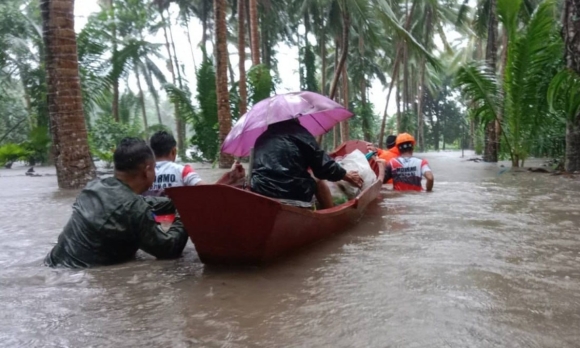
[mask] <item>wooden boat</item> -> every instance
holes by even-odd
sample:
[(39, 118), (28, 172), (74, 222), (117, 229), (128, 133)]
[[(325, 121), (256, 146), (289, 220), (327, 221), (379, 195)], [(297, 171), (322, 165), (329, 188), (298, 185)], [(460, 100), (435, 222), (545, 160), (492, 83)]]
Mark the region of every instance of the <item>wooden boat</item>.
[[(166, 190), (167, 194), (173, 201), (178, 211), (202, 262), (206, 264), (259, 264), (267, 262), (336, 233), (343, 231), (360, 219), (366, 207), (379, 196), (384, 175), (384, 169), (373, 161), (372, 166), (378, 177), (377, 181), (353, 199), (333, 208), (316, 211), (282, 204), (278, 201), (248, 191), (225, 185), (211, 185), (171, 188)], [(367, 143), (362, 141), (351, 141), (344, 144), (331, 154), (333, 157), (343, 156), (359, 148), (365, 154)]]

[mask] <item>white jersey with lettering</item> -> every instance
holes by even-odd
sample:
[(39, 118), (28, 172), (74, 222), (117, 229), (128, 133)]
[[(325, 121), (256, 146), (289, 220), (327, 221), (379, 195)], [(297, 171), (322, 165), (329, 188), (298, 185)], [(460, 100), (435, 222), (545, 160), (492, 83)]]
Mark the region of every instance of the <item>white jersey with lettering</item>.
[(196, 186), (202, 179), (193, 169), (190, 165), (183, 165), (170, 161), (157, 161), (155, 171), (156, 177), (151, 189), (152, 190), (158, 190), (170, 187), (189, 186)]
[(431, 170), (426, 160), (413, 157), (398, 157), (389, 161), (385, 172), (385, 180), (393, 178), (393, 184), (394, 190), (403, 191), (421, 191), (422, 187), (421, 183), (423, 175)]

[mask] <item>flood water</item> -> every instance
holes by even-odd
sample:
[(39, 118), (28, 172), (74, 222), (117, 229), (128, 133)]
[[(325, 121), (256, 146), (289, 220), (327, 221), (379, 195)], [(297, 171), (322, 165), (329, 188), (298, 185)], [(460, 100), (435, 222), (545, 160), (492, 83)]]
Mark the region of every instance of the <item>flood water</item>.
[[(385, 191), (378, 203), (370, 206), (363, 221), (352, 229), (266, 267), (244, 269), (210, 268), (201, 264), (190, 241), (181, 259), (161, 262), (141, 252), (137, 260), (123, 265), (85, 270), (48, 269), (41, 261), (51, 248), (68, 218), (76, 192), (60, 192), (56, 187), (56, 176), (24, 177), (24, 167), (0, 171), (0, 347), (75, 347), (96, 346), (129, 347), (399, 347), (576, 347), (580, 346), (580, 180), (535, 173), (514, 173), (494, 165), (464, 161), (457, 152), (426, 154), (436, 177), (434, 193), (404, 194)], [(219, 173), (214, 170), (200, 170), (203, 177), (216, 178)], [(40, 168), (38, 173), (53, 173), (52, 168)]]

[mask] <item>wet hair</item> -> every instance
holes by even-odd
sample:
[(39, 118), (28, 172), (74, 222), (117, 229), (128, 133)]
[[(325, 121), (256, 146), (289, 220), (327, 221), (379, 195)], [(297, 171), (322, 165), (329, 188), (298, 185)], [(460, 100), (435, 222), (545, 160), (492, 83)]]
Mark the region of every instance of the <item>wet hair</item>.
[(123, 172), (128, 172), (137, 170), (148, 161), (154, 161), (153, 153), (150, 148), (144, 140), (137, 138), (129, 137), (122, 139), (115, 150), (113, 157), (115, 170)]
[(412, 142), (405, 142), (398, 145), (398, 150), (399, 148), (400, 153), (412, 152), (414, 147)]
[(388, 135), (386, 139), (386, 148), (389, 149), (393, 148), (396, 144), (396, 142), (397, 136), (393, 135)]
[(176, 148), (177, 143), (174, 137), (169, 133), (165, 131), (158, 131), (151, 137), (150, 142), (150, 146), (154, 153), (156, 157), (161, 157), (169, 155), (175, 146)]

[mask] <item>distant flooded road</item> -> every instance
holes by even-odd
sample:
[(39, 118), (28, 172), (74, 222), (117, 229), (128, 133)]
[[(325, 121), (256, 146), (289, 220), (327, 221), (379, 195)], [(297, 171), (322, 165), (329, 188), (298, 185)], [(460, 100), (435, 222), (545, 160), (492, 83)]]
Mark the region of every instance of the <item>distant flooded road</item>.
[[(68, 219), (76, 193), (58, 191), (55, 176), (25, 177), (23, 167), (0, 171), (0, 347), (75, 347), (98, 346), (125, 347), (536, 347), (580, 347), (580, 180), (532, 173), (513, 173), (495, 165), (464, 161), (457, 152), (425, 154), (436, 176), (434, 193), (396, 193), (385, 190), (381, 200), (370, 206), (364, 219), (354, 228), (264, 268), (239, 269), (206, 267), (200, 262), (190, 241), (181, 259), (161, 262), (141, 252), (137, 261), (117, 266), (84, 270), (48, 269), (41, 264)], [(202, 178), (215, 179), (220, 171), (201, 168)], [(38, 168), (39, 173), (54, 173), (52, 168)]]

